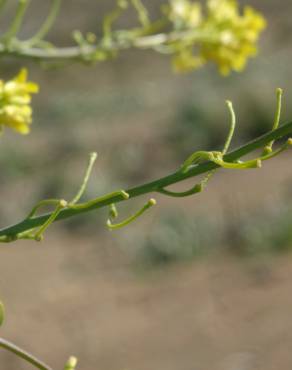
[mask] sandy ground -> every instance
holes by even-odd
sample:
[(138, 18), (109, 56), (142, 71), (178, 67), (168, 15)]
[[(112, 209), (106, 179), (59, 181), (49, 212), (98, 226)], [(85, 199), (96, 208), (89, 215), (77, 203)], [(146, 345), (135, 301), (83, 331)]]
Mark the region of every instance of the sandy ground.
[[(72, 241), (64, 248), (59, 239), (48, 239), (49, 248), (27, 247), (25, 255), (18, 253), (16, 249), (2, 251), (1, 266), (1, 295), (5, 299), (8, 313), (5, 327), (1, 330), (1, 334), (39, 355), (56, 369), (61, 369), (65, 358), (73, 353), (80, 358), (80, 370), (100, 369), (117, 370), (123, 369), (248, 370), (291, 369), (292, 322), (291, 317), (292, 302), (291, 291), (291, 279), (292, 257), (288, 256), (261, 260), (241, 260), (223, 256), (207, 260), (174, 266), (139, 277), (126, 269), (117, 266), (109, 260), (103, 265), (90, 244), (83, 241), (81, 253), (79, 240)], [(31, 369), (1, 350), (0, 356), (1, 370)], [(14, 265), (8, 269), (5, 261), (13, 255)]]

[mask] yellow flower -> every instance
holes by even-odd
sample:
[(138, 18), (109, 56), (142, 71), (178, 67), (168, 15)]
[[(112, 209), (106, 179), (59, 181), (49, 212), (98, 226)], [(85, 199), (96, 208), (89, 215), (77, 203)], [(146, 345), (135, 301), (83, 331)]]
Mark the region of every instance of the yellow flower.
[(180, 52), (176, 54), (172, 61), (174, 70), (178, 72), (188, 72), (192, 70), (196, 69), (200, 67), (204, 64), (204, 60), (201, 58), (197, 56), (193, 55), (192, 50), (189, 48), (185, 48), (180, 51)]
[(169, 12), (169, 16), (170, 20), (174, 23), (176, 29), (183, 29), (192, 27), (196, 27), (200, 24), (202, 17), (202, 11), (200, 3), (192, 3), (187, 0), (172, 0), (170, 5)]
[(30, 125), (32, 121), (32, 110), (30, 105), (31, 101), (31, 94), (38, 92), (38, 85), (27, 81), (27, 70), (23, 68), (15, 78), (7, 82), (0, 80), (0, 131), (5, 126), (7, 126), (22, 134), (28, 134), (30, 130)]
[[(173, 0), (170, 19), (174, 24), (174, 28), (178, 30), (177, 23), (179, 18), (181, 25), (184, 20), (184, 28), (194, 33), (181, 42), (177, 41), (173, 46), (175, 54), (174, 60), (174, 64), (177, 70), (186, 70), (199, 68), (210, 60), (216, 64), (223, 75), (229, 74), (231, 70), (240, 71), (244, 68), (249, 57), (256, 55), (257, 51), (257, 43), (260, 33), (266, 27), (266, 22), (263, 16), (252, 8), (248, 6), (245, 7), (242, 14), (240, 13), (239, 6), (236, 0), (208, 0), (205, 13), (202, 12), (200, 7), (196, 2), (192, 2), (188, 0)], [(191, 22), (191, 15), (196, 9), (197, 13), (196, 22)]]
[(205, 21), (204, 27), (211, 33), (217, 36), (212, 40), (201, 43), (200, 54), (206, 61), (212, 61), (217, 64), (220, 72), (224, 75), (229, 74), (231, 70), (240, 71), (245, 67), (248, 58), (256, 55), (257, 51), (256, 43), (259, 37), (261, 31), (265, 28), (266, 24), (265, 20), (262, 15), (250, 7), (245, 7), (241, 16), (237, 2), (230, 0), (209, 0), (207, 4), (208, 8), (208, 14)]

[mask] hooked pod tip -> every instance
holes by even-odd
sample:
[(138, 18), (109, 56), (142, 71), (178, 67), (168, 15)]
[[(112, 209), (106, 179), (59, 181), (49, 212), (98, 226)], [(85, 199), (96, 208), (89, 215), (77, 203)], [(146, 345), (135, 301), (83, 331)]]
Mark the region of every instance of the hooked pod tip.
[(148, 206), (153, 206), (157, 204), (157, 201), (153, 198), (151, 198), (148, 203), (150, 205)]
[(97, 156), (97, 152), (92, 152), (90, 153), (90, 157), (93, 161), (94, 160), (96, 159), (98, 155)]

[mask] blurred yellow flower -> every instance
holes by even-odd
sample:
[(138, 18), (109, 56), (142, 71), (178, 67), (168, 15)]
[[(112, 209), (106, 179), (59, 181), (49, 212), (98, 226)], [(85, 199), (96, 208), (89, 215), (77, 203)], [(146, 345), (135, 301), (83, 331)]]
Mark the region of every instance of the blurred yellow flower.
[[(176, 26), (179, 19), (181, 30), (182, 18), (184, 22), (184, 29), (194, 33), (192, 37), (191, 33), (183, 44), (178, 42), (174, 46), (176, 50), (174, 60), (175, 69), (182, 71), (188, 71), (193, 64), (193, 70), (210, 61), (214, 62), (218, 67), (220, 72), (224, 75), (228, 75), (231, 70), (240, 71), (245, 67), (248, 58), (254, 56), (257, 52), (257, 43), (260, 33), (266, 27), (266, 22), (263, 16), (252, 8), (248, 6), (244, 7), (242, 15), (240, 12), (239, 6), (236, 0), (207, 0), (206, 10), (204, 14), (197, 2), (193, 2), (188, 0), (172, 0), (171, 4), (170, 19), (173, 22), (175, 29), (180, 29)], [(192, 13), (197, 13), (197, 23), (192, 21), (193, 18)], [(176, 15), (177, 21), (174, 20)]]
[(13, 79), (7, 82), (0, 80), (0, 130), (2, 130), (4, 126), (7, 126), (22, 134), (28, 134), (30, 130), (30, 126), (32, 119), (32, 110), (30, 105), (31, 101), (31, 94), (38, 92), (38, 85), (27, 81), (27, 70), (22, 68), (18, 75)]
[(180, 28), (197, 27), (200, 23), (202, 19), (202, 9), (200, 3), (192, 3), (187, 0), (171, 0), (171, 4), (169, 13), (169, 17), (174, 24), (176, 29)]
[(174, 56), (172, 61), (174, 69), (179, 72), (181, 71), (186, 72), (196, 69), (200, 68), (205, 62), (203, 59), (198, 56), (194, 55), (192, 50), (189, 48), (184, 48), (178, 53)]

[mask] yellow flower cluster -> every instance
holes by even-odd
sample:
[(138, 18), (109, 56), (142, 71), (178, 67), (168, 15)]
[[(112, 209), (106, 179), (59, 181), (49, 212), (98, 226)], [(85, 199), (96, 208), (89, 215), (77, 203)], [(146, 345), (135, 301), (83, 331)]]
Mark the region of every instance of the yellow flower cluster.
[(175, 69), (179, 71), (186, 71), (200, 67), (210, 60), (218, 66), (220, 72), (224, 75), (228, 75), (231, 70), (240, 71), (245, 67), (248, 58), (253, 56), (257, 53), (257, 48), (256, 44), (261, 32), (266, 26), (266, 22), (263, 16), (252, 8), (248, 6), (245, 7), (242, 14), (240, 13), (239, 6), (236, 0), (207, 0), (206, 10), (204, 13), (201, 6), (198, 2), (192, 2), (188, 0), (172, 0), (170, 7), (169, 18), (173, 23), (176, 30), (182, 30), (190, 32), (184, 43), (177, 43), (175, 51), (174, 64)]
[(32, 109), (30, 105), (31, 101), (31, 94), (38, 92), (38, 85), (27, 81), (27, 70), (23, 68), (15, 78), (7, 82), (0, 80), (0, 131), (5, 126), (9, 127), (22, 134), (28, 134), (30, 130), (30, 126), (32, 119)]

